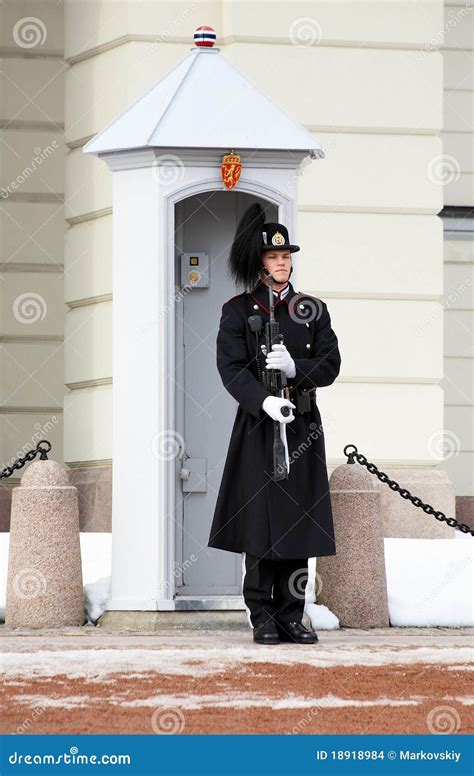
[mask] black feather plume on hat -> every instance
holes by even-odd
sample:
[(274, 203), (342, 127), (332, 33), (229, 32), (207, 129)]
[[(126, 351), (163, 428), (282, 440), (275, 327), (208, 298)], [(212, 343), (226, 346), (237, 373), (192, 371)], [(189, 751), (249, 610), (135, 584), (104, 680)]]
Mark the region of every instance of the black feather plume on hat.
[(252, 290), (259, 279), (259, 273), (262, 269), (262, 249), (263, 245), (262, 228), (265, 222), (265, 212), (260, 204), (254, 203), (244, 213), (239, 222), (231, 248), (229, 260), (229, 273), (237, 284), (245, 286), (246, 290)]

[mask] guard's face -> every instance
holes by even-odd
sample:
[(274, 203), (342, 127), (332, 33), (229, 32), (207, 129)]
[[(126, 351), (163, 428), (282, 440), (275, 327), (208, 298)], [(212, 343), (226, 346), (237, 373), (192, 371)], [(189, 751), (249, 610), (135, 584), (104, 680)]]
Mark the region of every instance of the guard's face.
[(292, 256), (290, 250), (272, 250), (264, 251), (262, 255), (262, 264), (272, 275), (276, 283), (285, 283), (288, 281), (292, 265)]

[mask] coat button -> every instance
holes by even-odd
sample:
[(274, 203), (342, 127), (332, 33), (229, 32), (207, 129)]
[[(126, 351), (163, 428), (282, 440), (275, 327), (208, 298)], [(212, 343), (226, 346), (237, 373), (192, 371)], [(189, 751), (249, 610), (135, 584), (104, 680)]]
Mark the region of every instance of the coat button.
[(307, 343), (306, 346), (307, 349), (310, 349), (310, 343)]
[(307, 321), (305, 325), (308, 327), (309, 327), (309, 323)]
[(254, 304), (253, 307), (254, 310), (257, 310), (258, 308), (258, 304)]

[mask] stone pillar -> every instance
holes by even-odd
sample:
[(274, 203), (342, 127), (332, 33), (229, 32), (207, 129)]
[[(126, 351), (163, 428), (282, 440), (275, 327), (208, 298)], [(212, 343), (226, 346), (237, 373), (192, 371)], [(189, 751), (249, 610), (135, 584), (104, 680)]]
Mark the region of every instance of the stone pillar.
[(380, 492), (375, 478), (359, 464), (343, 464), (334, 470), (329, 480), (336, 541), (336, 555), (317, 558), (316, 570), (321, 579), (321, 588), (316, 603), (326, 605), (338, 618), (342, 627), (367, 628), (389, 626), (389, 621)]
[(77, 489), (69, 484), (68, 474), (59, 464), (51, 460), (39, 460), (30, 464), (23, 474), (20, 485), (12, 490), (12, 503), (5, 625), (16, 627), (57, 627), (69, 625), (83, 625), (85, 621), (81, 559)]

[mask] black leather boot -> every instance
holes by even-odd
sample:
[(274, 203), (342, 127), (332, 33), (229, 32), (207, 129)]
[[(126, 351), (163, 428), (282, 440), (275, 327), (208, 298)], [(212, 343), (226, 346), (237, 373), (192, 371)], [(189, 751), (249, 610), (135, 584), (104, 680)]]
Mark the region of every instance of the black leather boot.
[(319, 641), (317, 633), (313, 630), (308, 630), (299, 622), (292, 622), (288, 623), (277, 623), (277, 630), (280, 640), (289, 642), (307, 644), (315, 643)]
[(262, 644), (276, 644), (281, 643), (275, 623), (271, 620), (266, 621), (256, 625), (253, 630), (253, 638), (254, 642)]

